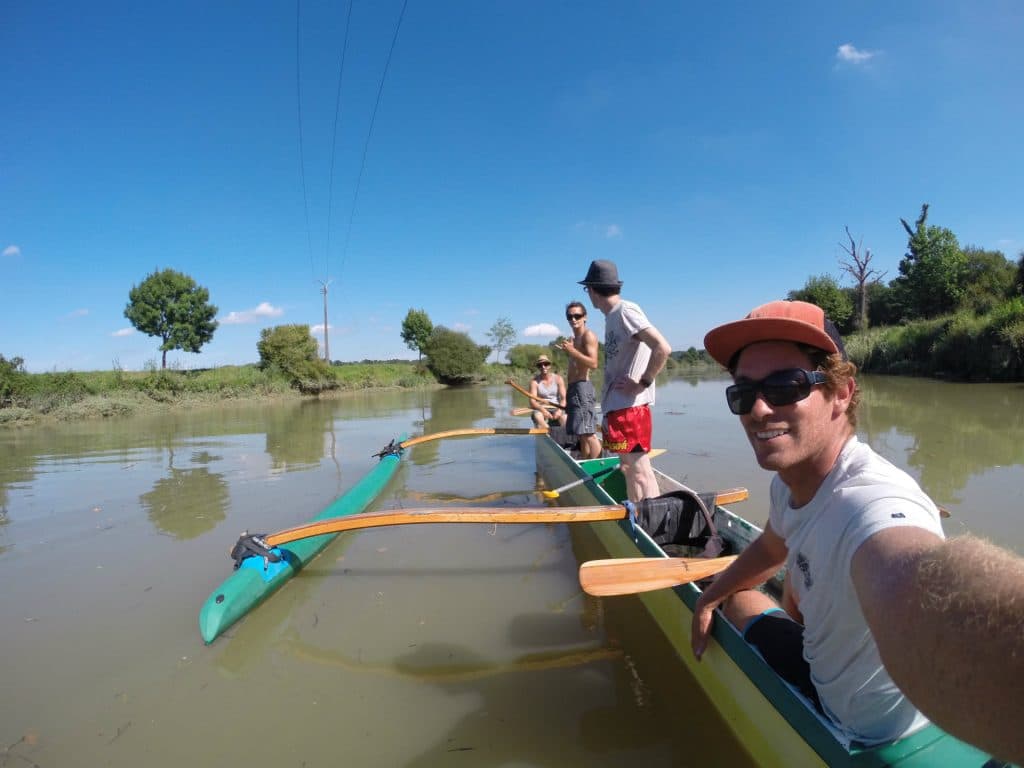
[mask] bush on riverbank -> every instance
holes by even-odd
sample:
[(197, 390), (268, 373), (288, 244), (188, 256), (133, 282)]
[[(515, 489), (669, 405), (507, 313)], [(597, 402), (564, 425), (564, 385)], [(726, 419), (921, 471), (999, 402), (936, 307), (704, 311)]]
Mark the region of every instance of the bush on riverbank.
[(979, 315), (966, 311), (931, 319), (910, 322), (904, 325), (872, 328), (865, 333), (851, 334), (846, 341), (848, 355), (864, 372), (873, 373), (917, 375), (976, 381), (1024, 381), (1024, 298), (1018, 297), (1001, 304), (988, 313)]

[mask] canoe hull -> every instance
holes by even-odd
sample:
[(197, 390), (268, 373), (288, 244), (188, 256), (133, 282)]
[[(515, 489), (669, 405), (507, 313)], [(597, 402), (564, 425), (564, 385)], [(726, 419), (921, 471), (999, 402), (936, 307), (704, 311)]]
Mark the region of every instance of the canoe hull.
[[(227, 629), (275, 592), (339, 535), (327, 534), (293, 542), (281, 547), (282, 560), (277, 563), (267, 563), (256, 557), (247, 558), (206, 600), (200, 611), (199, 618), (200, 633), (206, 643), (211, 643)], [(400, 459), (400, 453), (382, 456), (380, 463), (343, 495), (334, 501), (313, 519), (320, 520), (356, 514), (363, 511), (380, 493), (396, 472)]]

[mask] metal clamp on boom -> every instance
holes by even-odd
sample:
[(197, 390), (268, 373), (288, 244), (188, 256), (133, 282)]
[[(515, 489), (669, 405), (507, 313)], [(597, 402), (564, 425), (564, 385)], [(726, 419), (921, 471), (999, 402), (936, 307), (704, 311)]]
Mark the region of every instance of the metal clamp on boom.
[(380, 451), (371, 455), (376, 457), (383, 458), (387, 456), (400, 456), (403, 450), (401, 443), (396, 443), (394, 439), (392, 439), (387, 446), (386, 446)]
[(264, 570), (268, 567), (270, 562), (277, 563), (282, 559), (268, 546), (264, 538), (267, 534), (249, 534), (245, 530), (231, 550), (230, 555), (234, 561), (234, 567), (236, 571), (247, 557), (261, 557), (264, 561)]

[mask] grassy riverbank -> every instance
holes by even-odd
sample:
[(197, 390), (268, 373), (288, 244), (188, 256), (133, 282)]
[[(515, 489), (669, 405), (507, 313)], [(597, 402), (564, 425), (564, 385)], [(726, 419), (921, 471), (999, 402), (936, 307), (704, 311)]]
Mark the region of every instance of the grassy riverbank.
[[(232, 400), (300, 399), (304, 396), (288, 377), (278, 371), (261, 369), (256, 364), (189, 371), (174, 370), (131, 372), (122, 370), (31, 374), (22, 372), (9, 373), (0, 390), (0, 424), (29, 424), (44, 420), (69, 420), (125, 416), (159, 410), (206, 407)], [(397, 387), (408, 388), (436, 386), (434, 377), (412, 362), (395, 361), (336, 365), (331, 368), (330, 388), (319, 396), (365, 389)]]
[(970, 312), (961, 312), (930, 319), (913, 321), (901, 325), (872, 328), (866, 332), (849, 335), (846, 340), (847, 353), (862, 371), (872, 373), (926, 376), (964, 381), (1024, 381), (1024, 298), (1017, 298), (988, 313), (979, 315)]
[[(115, 369), (109, 371), (29, 373), (7, 367), (0, 376), (0, 426), (28, 425), (50, 420), (65, 421), (93, 418), (121, 417), (163, 410), (210, 407), (229, 401), (243, 401), (342, 396), (353, 391), (382, 388), (428, 388), (441, 386), (426, 368), (414, 361), (387, 361), (334, 364), (330, 368), (330, 377), (322, 383), (316, 394), (304, 393), (291, 378), (274, 369), (262, 369), (255, 364), (188, 371), (174, 370), (134, 372)], [(477, 384), (502, 384), (510, 377), (526, 387), (534, 370), (502, 364), (486, 364), (478, 373)], [(706, 372), (710, 366), (699, 364), (694, 366), (672, 361), (667, 374)]]

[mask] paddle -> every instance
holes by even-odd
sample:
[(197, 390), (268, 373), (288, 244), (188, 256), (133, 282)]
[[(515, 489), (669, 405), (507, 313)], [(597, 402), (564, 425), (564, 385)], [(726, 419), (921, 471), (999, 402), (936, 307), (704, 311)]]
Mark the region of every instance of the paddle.
[[(531, 393), (520, 386), (513, 379), (508, 379), (506, 383), (522, 394), (532, 400), (544, 403), (549, 402), (544, 400), (537, 395)], [(563, 407), (555, 403), (548, 403), (545, 407), (556, 409), (564, 410)]]
[(596, 596), (625, 595), (673, 587), (713, 576), (728, 567), (738, 556), (727, 556), (715, 558), (619, 558), (587, 561), (580, 567), (579, 574), (581, 586), (586, 593)]
[(528, 415), (532, 413), (534, 409), (530, 407), (515, 407), (510, 412), (512, 416), (521, 416)]
[[(562, 492), (578, 486), (593, 478), (595, 480), (608, 474), (619, 468), (617, 465), (598, 470), (592, 477), (579, 478), (567, 484), (556, 489), (540, 491), (545, 498), (553, 499), (558, 497)], [(650, 458), (653, 458), (666, 452), (666, 449), (653, 449), (646, 455)]]
[(476, 435), (528, 435), (547, 434), (548, 430), (544, 428), (465, 428), (439, 432), (408, 439), (396, 445), (391, 444), (380, 453), (384, 453), (394, 449), (404, 449), (418, 444), (449, 437)]
[[(524, 524), (594, 522), (627, 519), (628, 510), (622, 505), (598, 505), (555, 508), (466, 507), (432, 508), (382, 511), (356, 514), (312, 522), (270, 534), (243, 534), (239, 540), (253, 543), (265, 550), (305, 538), (353, 530), (400, 525), (436, 523), (505, 523)], [(713, 502), (717, 505), (746, 498), (748, 491), (742, 487), (717, 493)]]

